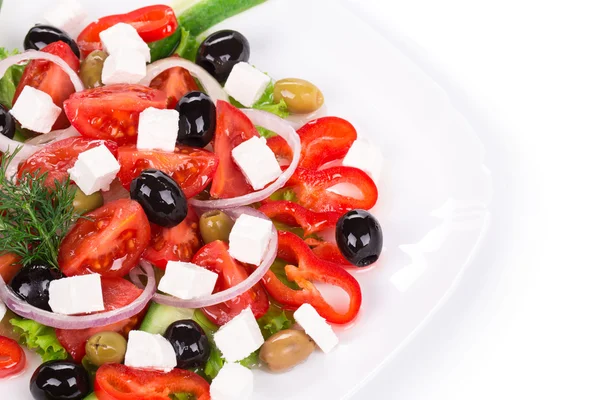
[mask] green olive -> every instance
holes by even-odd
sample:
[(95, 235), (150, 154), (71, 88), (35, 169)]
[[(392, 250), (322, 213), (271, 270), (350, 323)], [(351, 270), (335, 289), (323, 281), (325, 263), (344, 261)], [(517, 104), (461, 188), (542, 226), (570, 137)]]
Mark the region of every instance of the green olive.
[(94, 210), (102, 206), (104, 202), (101, 192), (96, 192), (90, 195), (87, 195), (78, 188), (76, 188), (76, 192), (73, 204), (75, 211), (80, 214), (84, 214)]
[(99, 50), (95, 50), (88, 55), (81, 64), (79, 75), (86, 89), (87, 88), (94, 88), (102, 86), (101, 76), (104, 62), (108, 56), (106, 52)]
[(314, 112), (322, 106), (324, 101), (322, 93), (315, 85), (308, 81), (295, 78), (286, 78), (276, 82), (274, 86), (274, 100), (277, 104), (283, 99), (290, 112), (296, 114), (302, 114)]
[(124, 360), (127, 343), (124, 337), (115, 332), (106, 331), (108, 332), (101, 332), (94, 335), (87, 340), (85, 348), (87, 356), (92, 363), (98, 366), (108, 363), (120, 363)]
[(217, 210), (212, 210), (204, 213), (200, 218), (200, 233), (205, 244), (218, 240), (224, 241), (228, 241), (231, 230), (233, 226), (233, 220), (228, 215), (221, 211)]
[(279, 332), (267, 339), (261, 348), (259, 353), (259, 357), (267, 366), (271, 371), (278, 372), (288, 370), (299, 364), (308, 358), (315, 348), (315, 344), (305, 332), (297, 330), (287, 329)]

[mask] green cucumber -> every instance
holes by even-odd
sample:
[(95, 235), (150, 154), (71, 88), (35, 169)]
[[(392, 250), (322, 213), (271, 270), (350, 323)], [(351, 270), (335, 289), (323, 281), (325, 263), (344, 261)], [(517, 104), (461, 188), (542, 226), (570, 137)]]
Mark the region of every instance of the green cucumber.
[(163, 335), (168, 326), (175, 321), (186, 319), (192, 319), (194, 314), (194, 309), (180, 308), (173, 307), (152, 302), (139, 329), (146, 332)]

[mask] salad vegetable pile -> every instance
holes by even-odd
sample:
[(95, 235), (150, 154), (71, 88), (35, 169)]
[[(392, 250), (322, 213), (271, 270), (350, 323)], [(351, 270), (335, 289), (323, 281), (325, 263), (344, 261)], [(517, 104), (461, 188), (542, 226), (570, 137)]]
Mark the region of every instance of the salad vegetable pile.
[[(251, 397), (254, 367), (279, 372), (298, 366), (315, 351), (332, 352), (339, 340), (331, 325), (347, 325), (356, 319), (362, 304), (361, 287), (351, 271), (374, 264), (381, 254), (383, 239), (380, 224), (368, 210), (377, 203), (382, 154), (346, 120), (326, 115), (323, 92), (311, 82), (294, 78), (275, 80), (250, 63), (251, 45), (243, 33), (228, 29), (205, 34), (211, 26), (264, 0), (203, 0), (176, 14), (170, 6), (155, 5), (89, 22), (84, 8), (75, 0), (60, 0), (26, 34), (23, 51), (0, 50), (0, 379), (18, 375), (25, 367), (28, 348), (40, 354), (43, 362), (31, 376), (30, 391), (34, 399), (246, 399)], [(341, 308), (319, 290), (320, 285), (333, 285), (347, 293), (347, 306)]]

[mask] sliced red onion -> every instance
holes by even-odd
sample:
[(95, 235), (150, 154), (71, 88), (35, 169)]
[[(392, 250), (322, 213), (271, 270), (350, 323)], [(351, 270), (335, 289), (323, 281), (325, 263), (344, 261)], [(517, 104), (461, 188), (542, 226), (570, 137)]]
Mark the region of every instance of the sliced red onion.
[(287, 122), (275, 115), (264, 111), (248, 109), (241, 110), (247, 115), (254, 125), (263, 127), (276, 133), (284, 139), (293, 151), (293, 157), (291, 162), (287, 169), (271, 184), (264, 189), (241, 196), (227, 199), (205, 200), (192, 199), (190, 202), (193, 206), (210, 209), (223, 209), (239, 207), (258, 202), (264, 200), (277, 190), (283, 187), (295, 171), (300, 160), (301, 144), (299, 137), (296, 132)]
[(325, 105), (323, 105), (318, 109), (312, 113), (302, 114), (291, 114), (284, 120), (294, 127), (297, 130), (310, 121), (327, 115), (327, 109)]
[(191, 75), (198, 79), (210, 98), (216, 103), (217, 100), (223, 100), (229, 102), (229, 98), (227, 94), (218, 82), (205, 70), (193, 62), (180, 58), (172, 57), (157, 61), (147, 66), (147, 73), (145, 78), (139, 83), (142, 85), (149, 86), (152, 80), (158, 76), (161, 73), (169, 69), (176, 67), (180, 67), (189, 71)]
[(68, 138), (73, 137), (80, 136), (80, 133), (72, 126), (67, 127), (69, 128), (59, 130), (55, 130), (48, 133), (37, 136), (26, 141), (25, 143), (33, 145), (46, 145)]
[(140, 296), (127, 306), (115, 310), (87, 315), (63, 315), (40, 309), (29, 304), (16, 295), (5, 283), (3, 279), (0, 279), (0, 298), (6, 305), (10, 309), (19, 316), (33, 320), (47, 326), (63, 329), (84, 329), (108, 325), (126, 319), (135, 315), (142, 311), (151, 299), (156, 289), (154, 272), (151, 266), (141, 265), (148, 278), (147, 284)]
[[(156, 293), (152, 299), (158, 303), (181, 308), (194, 308), (205, 307), (225, 302), (233, 299), (249, 290), (260, 281), (270, 268), (276, 258), (278, 245), (277, 230), (273, 227), (269, 243), (261, 263), (250, 275), (247, 279), (233, 287), (211, 295), (185, 300), (170, 296)], [(269, 219), (264, 214), (250, 207), (240, 207), (241, 208), (223, 211), (235, 220), (242, 214), (250, 215), (262, 219)], [(139, 277), (134, 276), (135, 274), (130, 274), (133, 283), (138, 285), (141, 284)], [(146, 268), (150, 266), (149, 262), (143, 261), (140, 263)], [(199, 213), (208, 210), (204, 208), (196, 208)]]
[(22, 143), (8, 138), (5, 136), (0, 134), (0, 152), (5, 153), (10, 153), (14, 152), (18, 148), (20, 148), (19, 152), (15, 155), (9, 164), (7, 165), (6, 176), (8, 179), (12, 179), (16, 174), (18, 170), (19, 164), (28, 158), (40, 149), (40, 147), (35, 145)]

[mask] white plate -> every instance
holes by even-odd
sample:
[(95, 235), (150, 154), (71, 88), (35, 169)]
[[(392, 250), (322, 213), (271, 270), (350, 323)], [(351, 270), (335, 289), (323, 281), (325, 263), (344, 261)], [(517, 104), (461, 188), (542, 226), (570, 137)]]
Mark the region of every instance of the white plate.
[[(312, 81), (323, 91), (330, 114), (345, 118), (355, 125), (360, 135), (370, 138), (380, 146), (385, 156), (385, 171), (379, 184), (380, 198), (374, 211), (383, 226), (385, 241), (382, 257), (376, 266), (357, 274), (363, 290), (364, 304), (359, 317), (351, 329), (338, 329), (342, 344), (328, 356), (318, 352), (306, 362), (289, 373), (274, 375), (261, 371), (256, 372), (254, 399), (338, 399), (350, 397), (400, 349), (443, 302), (459, 278), (484, 235), (489, 216), (488, 207), (492, 193), (491, 177), (484, 164), (484, 148), (467, 121), (452, 105), (443, 90), (408, 58), (338, 2), (270, 0), (266, 3), (220, 24), (213, 29), (229, 28), (241, 31), (251, 43), (251, 62), (276, 78), (299, 77)], [(8, 47), (20, 47), (25, 34), (51, 0), (38, 0), (35, 7), (27, 11), (19, 0), (6, 0), (0, 15), (0, 45)], [(153, 1), (123, 0), (82, 0), (92, 15), (99, 16), (129, 10)], [(10, 393), (12, 398), (27, 398), (29, 373), (1, 384), (4, 393)]]

